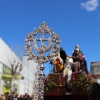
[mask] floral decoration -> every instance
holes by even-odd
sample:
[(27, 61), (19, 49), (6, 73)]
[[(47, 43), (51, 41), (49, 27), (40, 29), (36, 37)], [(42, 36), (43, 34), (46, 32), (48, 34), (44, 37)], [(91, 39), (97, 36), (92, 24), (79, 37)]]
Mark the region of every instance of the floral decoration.
[(59, 86), (55, 83), (56, 78), (53, 76), (47, 76), (45, 79), (45, 86), (44, 84), (45, 88), (46, 92), (47, 91), (53, 87), (55, 86)]
[(81, 73), (83, 74), (79, 75), (79, 79), (76, 80), (74, 84), (75, 87), (82, 88), (82, 90), (87, 91), (90, 89), (91, 85), (93, 82), (93, 76), (89, 74), (89, 75), (85, 73)]

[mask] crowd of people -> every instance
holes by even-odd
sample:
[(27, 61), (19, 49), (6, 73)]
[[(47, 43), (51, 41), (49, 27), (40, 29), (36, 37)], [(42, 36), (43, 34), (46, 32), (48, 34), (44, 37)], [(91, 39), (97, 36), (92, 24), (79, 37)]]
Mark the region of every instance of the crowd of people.
[(33, 100), (34, 96), (32, 95), (31, 97), (30, 95), (26, 93), (23, 95), (19, 95), (19, 94), (14, 92), (10, 94), (11, 93), (6, 92), (8, 93), (5, 93), (5, 95), (0, 95), (0, 100)]

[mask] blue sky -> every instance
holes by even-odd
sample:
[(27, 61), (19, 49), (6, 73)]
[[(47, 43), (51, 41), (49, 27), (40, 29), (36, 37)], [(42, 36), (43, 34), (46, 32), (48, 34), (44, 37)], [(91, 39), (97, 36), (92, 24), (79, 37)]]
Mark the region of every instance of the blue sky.
[[(78, 45), (79, 43), (80, 48), (83, 52), (87, 60), (88, 64), (88, 69), (90, 69), (90, 62), (93, 61), (99, 61), (100, 59), (100, 12), (100, 0), (0, 0), (0, 37), (5, 41), (7, 45), (11, 47), (12, 42), (13, 43), (15, 47), (17, 44), (18, 43), (23, 47), (25, 44), (24, 40), (26, 36), (29, 32), (31, 32), (36, 28), (44, 21), (45, 21), (50, 28), (53, 28), (53, 31), (59, 35), (61, 42), (59, 45), (59, 46), (63, 47), (66, 52), (68, 55), (72, 55), (72, 51), (77, 43)], [(47, 64), (45, 64), (45, 69), (44, 71), (47, 75), (49, 72), (49, 65)]]

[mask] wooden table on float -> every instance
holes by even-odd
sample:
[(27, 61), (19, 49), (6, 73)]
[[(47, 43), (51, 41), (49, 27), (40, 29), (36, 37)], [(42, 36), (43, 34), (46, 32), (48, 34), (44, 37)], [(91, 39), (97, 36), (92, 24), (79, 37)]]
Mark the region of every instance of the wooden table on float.
[[(67, 81), (67, 76), (65, 77), (64, 78), (62, 73), (58, 74), (60, 73), (51, 73), (53, 74), (49, 74), (49, 76), (54, 77), (56, 78), (55, 83), (59, 86), (54, 87), (51, 89), (47, 91), (45, 91), (44, 95), (44, 99), (47, 100), (59, 100), (59, 98), (65, 94), (65, 91), (64, 86)], [(73, 87), (72, 92), (72, 93), (77, 99), (78, 100), (84, 100), (86, 98), (87, 94), (87, 92), (85, 92), (80, 88)], [(79, 72), (77, 73), (73, 73), (72, 75), (72, 79), (71, 77), (70, 83), (74, 84), (74, 82), (78, 79), (80, 74), (82, 73)]]

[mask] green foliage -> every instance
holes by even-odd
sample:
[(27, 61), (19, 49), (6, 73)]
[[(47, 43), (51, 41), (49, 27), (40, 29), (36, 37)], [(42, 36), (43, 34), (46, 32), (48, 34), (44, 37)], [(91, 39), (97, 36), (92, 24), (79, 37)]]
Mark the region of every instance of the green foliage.
[(56, 78), (54, 76), (50, 77), (52, 76), (48, 76), (45, 80), (45, 85), (44, 86), (46, 91), (47, 91), (54, 87), (54, 86), (58, 86), (55, 82)]
[(93, 82), (93, 77), (90, 75), (85, 74), (87, 73), (81, 73), (83, 74), (79, 75), (79, 79), (76, 80), (74, 84), (74, 86), (78, 88), (82, 88), (83, 91), (88, 91), (89, 90), (91, 85)]

